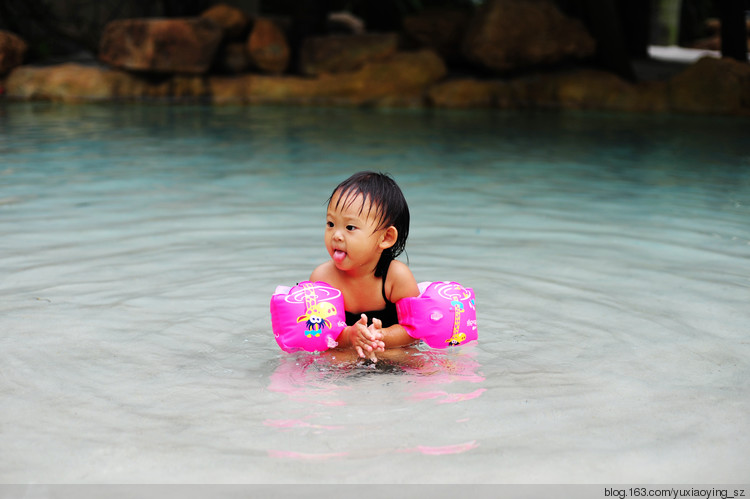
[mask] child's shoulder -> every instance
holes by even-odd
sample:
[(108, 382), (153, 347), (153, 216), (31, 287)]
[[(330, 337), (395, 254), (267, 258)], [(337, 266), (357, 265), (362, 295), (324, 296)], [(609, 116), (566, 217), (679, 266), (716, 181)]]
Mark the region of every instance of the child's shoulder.
[(413, 277), (412, 273), (408, 266), (404, 263), (398, 260), (392, 260), (388, 269), (388, 278), (391, 279), (391, 278), (398, 279)]
[(310, 277), (310, 281), (322, 281), (329, 282), (335, 275), (335, 267), (332, 261), (328, 261), (321, 264), (314, 269)]
[(417, 296), (419, 293), (418, 286), (412, 273), (408, 266), (402, 262), (394, 259), (389, 266), (386, 285), (386, 293), (390, 301), (394, 303), (399, 300), (405, 297)]

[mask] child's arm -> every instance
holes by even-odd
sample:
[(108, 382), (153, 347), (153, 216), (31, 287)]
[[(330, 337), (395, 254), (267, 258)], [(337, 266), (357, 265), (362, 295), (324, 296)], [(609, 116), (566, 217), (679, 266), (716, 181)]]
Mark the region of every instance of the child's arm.
[(395, 324), (387, 328), (382, 328), (382, 322), (377, 318), (373, 318), (373, 324), (370, 326), (370, 330), (376, 335), (380, 334), (382, 347), (375, 350), (378, 351), (382, 351), (386, 348), (391, 348), (409, 345), (413, 343), (417, 340), (409, 335), (404, 327), (399, 324)]
[[(391, 283), (388, 295), (391, 302), (395, 303), (405, 297), (415, 297), (419, 295), (419, 289), (416, 280), (407, 265), (395, 259), (391, 264), (388, 271), (388, 276)], [(404, 327), (399, 324), (395, 324), (387, 328), (382, 328), (382, 322), (378, 319), (374, 317), (371, 329), (375, 332), (381, 334), (384, 348), (390, 348), (408, 345), (417, 341), (409, 335)]]

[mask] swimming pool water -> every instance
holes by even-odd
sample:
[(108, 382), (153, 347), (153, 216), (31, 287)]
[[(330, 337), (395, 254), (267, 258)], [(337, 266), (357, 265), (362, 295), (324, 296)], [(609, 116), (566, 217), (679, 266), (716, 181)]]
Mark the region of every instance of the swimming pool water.
[[(750, 446), (750, 150), (747, 119), (606, 114), (151, 106), (64, 106), (7, 102), (0, 107), (0, 483), (748, 483), (747, 450)], [(336, 183), (361, 168), (391, 172), (404, 191), (413, 213), (407, 261), (418, 280), (454, 280), (475, 288), (480, 342), (451, 351), (404, 350), (373, 367), (341, 355), (283, 354), (272, 338), (268, 303), (275, 286), (302, 281), (327, 256), (322, 241), (325, 201)]]

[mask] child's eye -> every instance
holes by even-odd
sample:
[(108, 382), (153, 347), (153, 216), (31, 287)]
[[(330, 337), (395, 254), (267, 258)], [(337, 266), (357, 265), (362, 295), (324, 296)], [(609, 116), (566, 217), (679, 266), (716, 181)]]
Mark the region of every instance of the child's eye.
[(352, 231), (356, 229), (356, 227), (352, 225), (347, 225), (346, 228), (348, 231)]
[(327, 227), (332, 228), (334, 226), (333, 222), (329, 221), (326, 222)]

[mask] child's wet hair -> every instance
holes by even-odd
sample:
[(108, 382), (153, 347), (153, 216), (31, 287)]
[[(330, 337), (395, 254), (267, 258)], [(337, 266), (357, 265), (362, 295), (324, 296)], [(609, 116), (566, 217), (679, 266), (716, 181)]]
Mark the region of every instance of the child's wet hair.
[(352, 204), (361, 194), (363, 199), (362, 210), (367, 206), (369, 216), (374, 209), (377, 222), (377, 230), (384, 229), (393, 225), (397, 231), (397, 239), (393, 246), (383, 251), (375, 270), (375, 277), (382, 277), (386, 273), (391, 261), (401, 254), (405, 248), (409, 230), (410, 216), (407, 203), (400, 188), (389, 174), (370, 171), (363, 171), (353, 175), (339, 184), (333, 191), (328, 200), (329, 206), (337, 192), (338, 196), (335, 207)]

